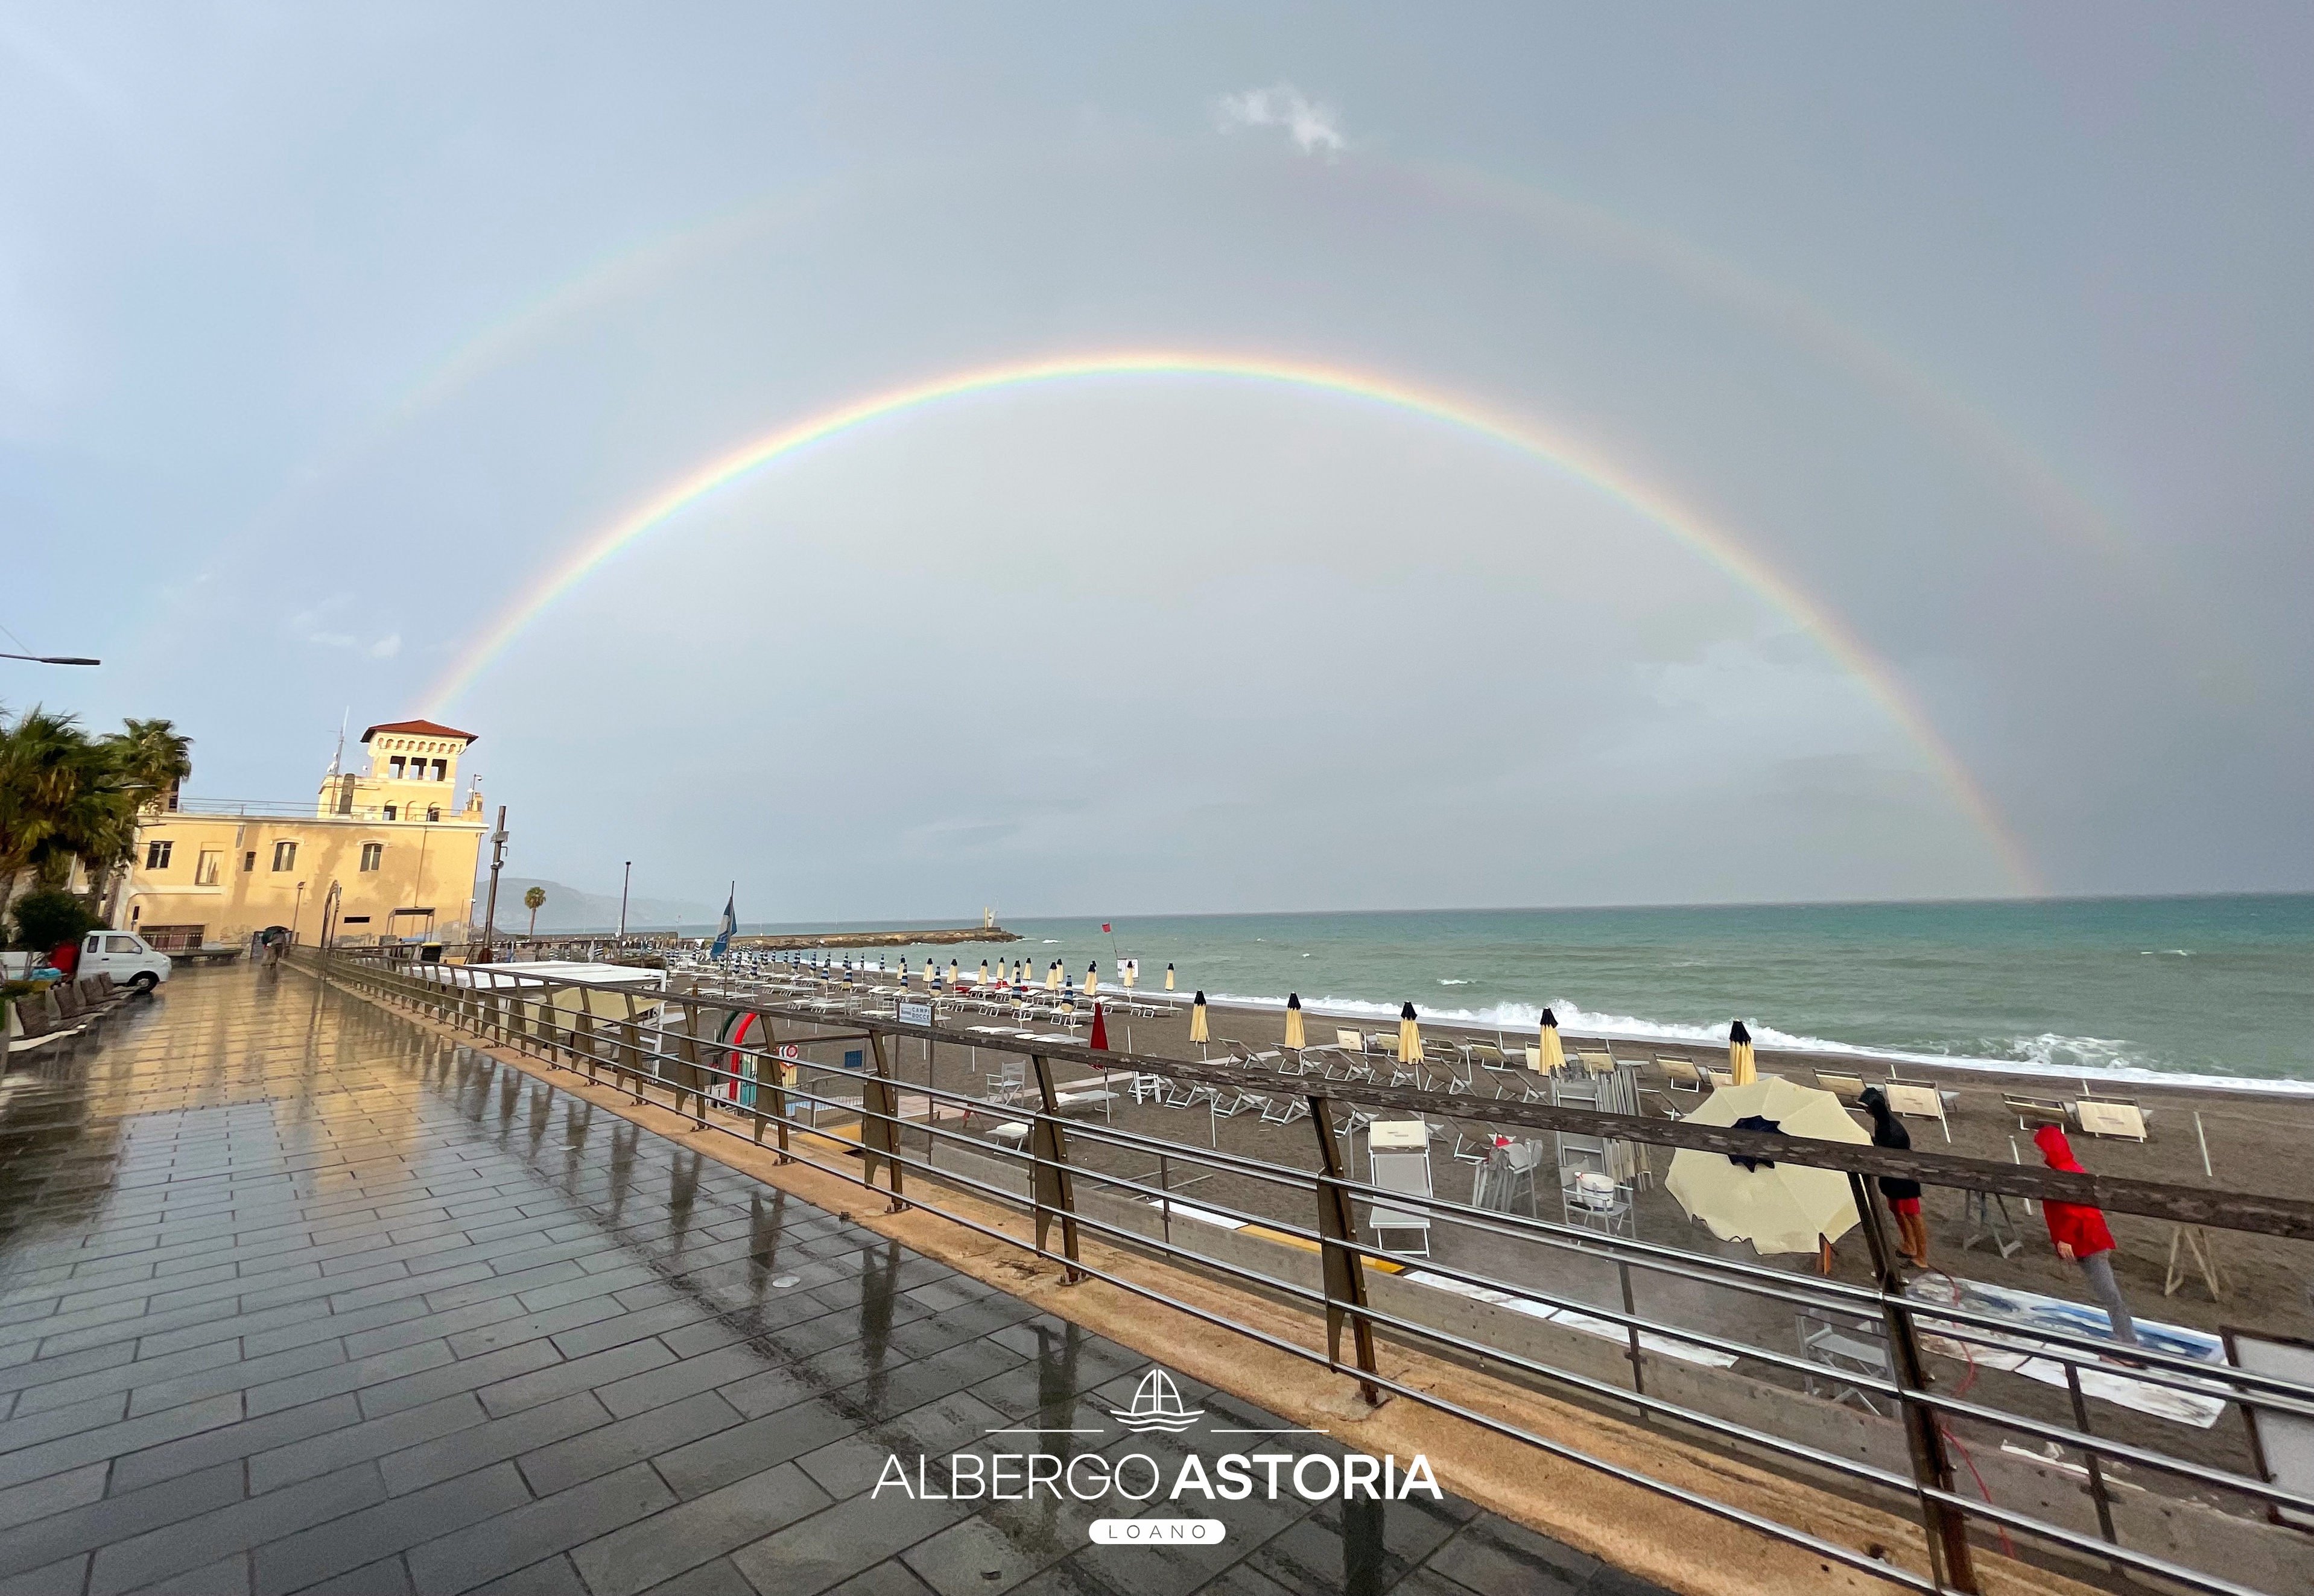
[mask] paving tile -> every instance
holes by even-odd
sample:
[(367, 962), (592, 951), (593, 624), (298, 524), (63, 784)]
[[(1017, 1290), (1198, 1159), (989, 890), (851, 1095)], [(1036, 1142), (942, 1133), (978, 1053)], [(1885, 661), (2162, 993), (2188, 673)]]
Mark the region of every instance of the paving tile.
[(673, 1362), (673, 1354), (657, 1341), (644, 1341), (610, 1349), (584, 1358), (554, 1362), (549, 1366), (481, 1388), (478, 1394), (495, 1416), (578, 1390), (596, 1390), (598, 1396), (605, 1383)]
[(594, 1596), (631, 1596), (829, 1504), (831, 1498), (792, 1464), (771, 1468), (691, 1500), (577, 1548), (570, 1555)]
[[(0, 1485), (13, 1485), (84, 1463), (100, 1460), (234, 1423), (242, 1414), (238, 1395), (226, 1395), (119, 1423), (84, 1428), (53, 1440), (0, 1454)], [(113, 1488), (115, 1494), (146, 1481), (122, 1484), (116, 1463)], [(107, 1398), (116, 1408), (126, 1404), (121, 1398)]]
[(543, 1338), (445, 1365), (367, 1389), (358, 1395), (364, 1414), (373, 1417), (437, 1399), (452, 1392), (474, 1390), (560, 1361), (551, 1344)]
[[(739, 1414), (711, 1391), (631, 1415), (525, 1454), (519, 1461), (532, 1489), (543, 1497), (637, 1461), (658, 1458), (674, 1449), (741, 1424)], [(598, 1392), (584, 1395), (600, 1411)]]
[(135, 1596), (247, 1596), (249, 1577), (246, 1553), (236, 1553), (227, 1557), (137, 1588)]
[(946, 1527), (963, 1512), (952, 1503), (886, 1499), (879, 1502), (861, 1495), (843, 1500), (731, 1554), (731, 1561), (764, 1596), (814, 1596), (866, 1570)]
[(678, 1495), (687, 1499), (765, 1468), (797, 1459), (858, 1429), (858, 1419), (824, 1400), (798, 1405), (666, 1451), (653, 1460), (661, 1476)]
[[(581, 1437), (607, 1424), (609, 1415), (591, 1392), (580, 1391), (561, 1399), (523, 1409), (508, 1416), (492, 1419), (380, 1459), (389, 1490), (399, 1495), (492, 1463), (518, 1458), (572, 1437)], [(534, 1495), (547, 1495), (534, 1477), (528, 1479)]]
[(600, 1387), (597, 1394), (613, 1413), (621, 1416), (751, 1377), (764, 1369), (764, 1358), (746, 1346), (723, 1349), (678, 1362), (659, 1342), (631, 1344), (653, 1346), (666, 1353), (667, 1365)]
[[(314, 1528), (264, 1539), (255, 1549), (252, 1588), (256, 1596), (280, 1596), (401, 1553), (436, 1538), (503, 1513), (528, 1499), (528, 1493), (512, 1465), (503, 1464), (403, 1496), (369, 1504)], [(420, 1589), (430, 1591), (436, 1587), (414, 1577)]]
[(432, 1341), (336, 1364), (283, 1380), (251, 1387), (243, 1394), (248, 1413), (253, 1416), (363, 1388), (453, 1362), (446, 1342)]
[(535, 1563), (674, 1504), (675, 1499), (647, 1465), (638, 1464), (418, 1547), (408, 1555), (414, 1583), (430, 1596), (448, 1596)]
[(7, 1489), (0, 1489), (0, 1530), (96, 1500), (103, 1495), (110, 1465), (101, 1461), (62, 1472), (51, 1474)]
[(0, 1596), (83, 1596), (90, 1555), (83, 1552), (52, 1564), (0, 1578)]
[(174, 1524), (235, 1501), (243, 1495), (239, 1465), (225, 1464), (143, 1489), (56, 1513), (0, 1534), (0, 1575), (40, 1566), (73, 1554), (107, 1548), (158, 1526)]
[(304, 1589), (297, 1596), (415, 1596), (404, 1559), (399, 1554), (366, 1565)]
[(475, 1589), (470, 1596), (590, 1596), (567, 1556), (558, 1556), (507, 1574)]
[(367, 1459), (379, 1458), (485, 1422), (488, 1416), (470, 1392), (458, 1394), (371, 1420), (359, 1421), (357, 1404), (340, 1396), (347, 1419), (280, 1445), (248, 1454), (249, 1491), (254, 1495)]
[(334, 1343), (323, 1343), (254, 1358), (223, 1363), (150, 1384), (139, 1384), (130, 1392), (130, 1416), (179, 1406), (205, 1397), (237, 1390), (344, 1362), (342, 1349)]

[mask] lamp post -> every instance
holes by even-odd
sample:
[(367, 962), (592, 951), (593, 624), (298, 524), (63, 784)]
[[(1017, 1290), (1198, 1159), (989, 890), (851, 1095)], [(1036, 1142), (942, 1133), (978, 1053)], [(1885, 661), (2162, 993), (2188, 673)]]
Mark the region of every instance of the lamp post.
[(623, 877), (622, 897), (618, 930), (618, 937), (623, 943), (626, 932), (628, 904), (628, 890), (631, 880), (631, 860), (625, 862)]
[(291, 947), (296, 945), (298, 923), (302, 912), (302, 897), (306, 885), (303, 880), (296, 884), (296, 895), (293, 904), (293, 917), (289, 933), (289, 940)]
[(497, 827), (491, 836), (493, 850), (482, 942), (481, 963), (490, 963), (493, 959), (495, 908), (500, 871), (503, 862), (504, 848), (508, 835), (506, 826), (507, 806), (499, 806)]

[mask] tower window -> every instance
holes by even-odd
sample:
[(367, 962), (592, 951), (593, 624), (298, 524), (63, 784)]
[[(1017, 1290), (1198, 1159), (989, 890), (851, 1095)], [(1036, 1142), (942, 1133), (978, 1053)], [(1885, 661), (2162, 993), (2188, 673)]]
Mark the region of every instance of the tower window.
[(388, 821), (395, 821), (398, 817), (398, 807), (394, 805), (385, 805), (384, 808), (384, 818)]
[(431, 761), (432, 780), (438, 782), (446, 780), (446, 760), (437, 758)]
[(397, 755), (390, 759), (390, 778), (395, 780), (401, 780), (404, 778), (406, 762), (402, 756)]
[(363, 845), (360, 857), (359, 870), (366, 872), (373, 872), (381, 869), (384, 843), (369, 842)]
[(438, 807), (429, 807), (427, 811), (427, 819), (428, 823), (439, 823), (441, 816), (441, 812)]

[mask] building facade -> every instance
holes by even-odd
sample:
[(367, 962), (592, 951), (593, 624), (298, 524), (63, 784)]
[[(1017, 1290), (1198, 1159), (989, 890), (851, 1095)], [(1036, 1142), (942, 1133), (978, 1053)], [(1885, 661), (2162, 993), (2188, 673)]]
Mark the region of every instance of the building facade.
[(123, 890), (112, 905), (111, 922), (167, 949), (237, 945), (274, 926), (290, 930), (300, 941), (359, 944), (384, 939), (458, 939), (473, 922), (476, 869), (488, 827), (478, 782), (457, 802), (458, 763), (475, 736), (423, 719), (369, 727), (360, 740), (367, 751), (367, 773), (329, 772), (311, 808), (172, 798), (146, 812)]

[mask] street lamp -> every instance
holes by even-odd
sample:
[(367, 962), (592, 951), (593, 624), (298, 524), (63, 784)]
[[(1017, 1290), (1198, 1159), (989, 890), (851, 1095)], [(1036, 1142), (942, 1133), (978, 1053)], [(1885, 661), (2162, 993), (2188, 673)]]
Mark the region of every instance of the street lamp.
[(292, 947), (296, 946), (297, 928), (302, 911), (302, 898), (306, 884), (303, 880), (296, 884), (296, 895), (293, 904), (293, 919), (291, 924), (289, 940)]
[(628, 888), (631, 881), (631, 860), (625, 862), (623, 877), (622, 898), (618, 929), (619, 939), (623, 941), (626, 932), (628, 904)]

